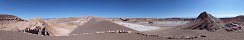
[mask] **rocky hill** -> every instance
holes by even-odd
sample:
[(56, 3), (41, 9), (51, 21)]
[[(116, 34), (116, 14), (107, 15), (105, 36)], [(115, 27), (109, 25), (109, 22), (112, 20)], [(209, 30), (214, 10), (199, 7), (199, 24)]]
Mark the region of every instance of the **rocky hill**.
[(200, 14), (196, 19), (197, 20), (191, 21), (188, 25), (187, 23), (187, 27), (186, 25), (187, 29), (198, 29), (202, 30), (205, 29), (209, 31), (212, 31), (220, 29), (222, 27), (223, 27), (222, 21), (219, 19), (214, 17), (210, 14), (206, 13), (208, 12), (204, 12)]

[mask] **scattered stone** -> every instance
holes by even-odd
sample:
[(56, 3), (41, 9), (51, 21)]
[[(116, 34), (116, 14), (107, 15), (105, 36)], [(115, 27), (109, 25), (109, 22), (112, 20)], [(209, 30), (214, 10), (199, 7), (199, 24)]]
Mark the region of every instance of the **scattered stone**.
[(194, 39), (194, 37), (187, 36), (186, 39)]
[(138, 34), (142, 34), (140, 33), (135, 33)]
[(168, 37), (168, 39), (177, 39), (173, 37), (172, 37)]
[(179, 37), (174, 36), (170, 37), (166, 37), (169, 39), (182, 39), (182, 37)]
[(200, 37), (208, 37), (205, 35), (200, 35)]
[(153, 34), (146, 34), (146, 36), (157, 36), (159, 35)]
[(143, 35), (147, 35), (145, 34), (140, 34)]
[(115, 33), (115, 31), (106, 31), (109, 33)]
[(98, 33), (106, 33), (104, 32), (95, 32)]
[(193, 37), (196, 38), (198, 38), (198, 36)]
[(238, 31), (242, 29), (242, 27), (236, 23), (229, 23), (225, 25), (224, 29), (227, 31)]
[(147, 23), (154, 23), (150, 21), (150, 22)]
[(163, 37), (163, 35), (156, 35), (159, 37)]
[(132, 33), (132, 31), (127, 31), (128, 33)]

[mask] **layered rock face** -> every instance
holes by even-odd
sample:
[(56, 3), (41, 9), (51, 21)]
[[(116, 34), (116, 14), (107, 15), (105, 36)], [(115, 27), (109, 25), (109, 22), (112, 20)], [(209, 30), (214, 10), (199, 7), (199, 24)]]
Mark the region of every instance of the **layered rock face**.
[(43, 34), (48, 35), (47, 31), (46, 33), (45, 30), (45, 26), (42, 26), (46, 24), (42, 22), (45, 22), (40, 19), (36, 19), (31, 21), (24, 20), (20, 18), (16, 17), (18, 16), (4, 14), (0, 14), (0, 23), (1, 21), (0, 25), (1, 24), (0, 28), (2, 29), (0, 30), (13, 31), (22, 31), (35, 34)]
[(243, 22), (244, 22), (244, 16), (242, 15), (243, 16), (238, 16), (233, 19), (236, 19), (236, 21)]
[[(34, 34), (42, 35), (47, 36), (68, 36), (76, 27), (77, 29), (78, 24), (80, 24), (82, 23), (80, 22), (85, 20), (80, 20), (80, 18), (77, 18), (73, 20), (70, 20), (68, 17), (67, 20), (63, 19), (63, 21), (58, 19), (48, 20), (43, 20), (39, 18), (31, 20), (29, 26), (24, 30), (22, 31)], [(58, 20), (60, 21), (57, 21)]]
[(27, 25), (27, 21), (17, 17), (18, 16), (4, 14), (0, 14), (0, 29), (3, 30), (7, 30), (16, 31), (21, 29), (21, 27), (16, 27), (19, 26), (26, 26)]
[(23, 19), (16, 17), (18, 16), (4, 14), (0, 14), (0, 21), (25, 21)]
[(66, 36), (70, 34), (68, 33), (70, 33), (79, 25), (81, 25), (86, 22), (83, 22), (88, 19), (85, 19), (85, 16), (84, 19), (80, 18), (75, 18), (74, 20), (71, 18), (64, 19), (58, 20), (60, 19), (48, 20), (44, 20), (40, 18), (36, 18), (31, 20), (21, 20), (23, 19), (16, 17), (18, 16), (10, 15), (2, 15), (1, 13), (0, 18), (0, 30), (11, 31), (18, 31), (28, 33), (41, 35), (48, 36)]
[(26, 32), (31, 33), (33, 34), (44, 35), (47, 36), (45, 35), (49, 36), (49, 34), (47, 30), (48, 25), (47, 24), (46, 22), (39, 18), (37, 18), (32, 20), (31, 19), (29, 26), (25, 28), (26, 29), (22, 31)]
[(188, 24), (186, 25), (188, 25), (187, 29), (198, 29), (202, 30), (205, 29), (209, 31), (212, 31), (220, 29), (220, 28), (224, 26), (220, 23), (222, 23), (221, 20), (214, 17), (206, 12), (204, 12), (202, 13), (198, 16), (196, 20), (192, 21)]

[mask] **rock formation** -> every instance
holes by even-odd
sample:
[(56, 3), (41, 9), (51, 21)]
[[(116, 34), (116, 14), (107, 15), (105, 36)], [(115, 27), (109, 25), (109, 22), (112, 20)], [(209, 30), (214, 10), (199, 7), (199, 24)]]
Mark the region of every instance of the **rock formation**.
[(46, 28), (47, 28), (47, 23), (44, 22), (46, 21), (41, 20), (43, 19), (37, 18), (35, 19), (34, 19), (30, 21), (30, 25), (28, 27), (27, 26), (25, 30), (22, 31), (26, 32), (31, 33), (33, 34), (44, 35), (49, 35), (49, 34)]
[(25, 21), (22, 19), (17, 17), (17, 16), (5, 14), (0, 14), (0, 21)]
[(244, 16), (242, 15), (236, 17), (233, 19), (236, 19), (236, 21), (243, 22), (244, 22)]
[(125, 21), (129, 21), (129, 19), (121, 18), (119, 18), (120, 20)]
[[(22, 28), (26, 25), (28, 24), (26, 23), (27, 21), (17, 17), (17, 16), (5, 14), (0, 14), (0, 29), (2, 30), (15, 31), (20, 30)], [(21, 26), (23, 27), (18, 27)]]
[(240, 31), (242, 28), (240, 24), (241, 23), (229, 23), (225, 24), (224, 30), (225, 29), (227, 31)]
[(41, 35), (48, 36), (68, 36), (70, 32), (71, 33), (77, 26), (76, 24), (67, 23), (65, 22), (61, 23), (57, 21), (49, 21), (43, 20), (39, 18), (37, 18), (32, 20), (31, 19), (29, 26), (25, 28), (27, 29), (23, 30), (24, 32), (28, 32), (29, 33)]
[(0, 30), (11, 31), (18, 31), (28, 33), (41, 35), (48, 36), (67, 36), (76, 28), (77, 28), (78, 25), (81, 25), (85, 23), (89, 20), (88, 17), (84, 17), (72, 18), (64, 18), (58, 19), (44, 20), (40, 18), (36, 18), (31, 20), (21, 20), (23, 19), (16, 17), (18, 16), (10, 15), (5, 15), (1, 14), (0, 17)]
[(195, 20), (190, 22), (191, 23), (188, 23), (186, 28), (189, 29), (198, 29), (202, 30), (205, 29), (209, 31), (213, 31), (221, 28), (222, 27), (224, 26), (220, 23), (222, 23), (221, 20), (218, 19), (214, 17), (206, 12), (204, 12), (200, 14)]

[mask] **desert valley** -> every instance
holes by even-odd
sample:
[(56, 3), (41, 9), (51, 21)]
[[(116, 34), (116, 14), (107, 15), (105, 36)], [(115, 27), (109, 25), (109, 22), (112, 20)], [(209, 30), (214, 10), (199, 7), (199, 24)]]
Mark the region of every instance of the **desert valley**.
[(243, 29), (244, 25), (244, 16), (239, 15), (241, 16), (222, 18), (217, 18), (206, 12), (202, 12), (198, 17), (192, 18), (107, 18), (91, 16), (74, 17), (60, 18), (55, 18), (43, 19), (39, 18), (31, 19), (23, 19), (18, 17), (14, 15), (2, 14), (0, 14), (0, 40), (243, 40), (244, 38), (244, 33)]

